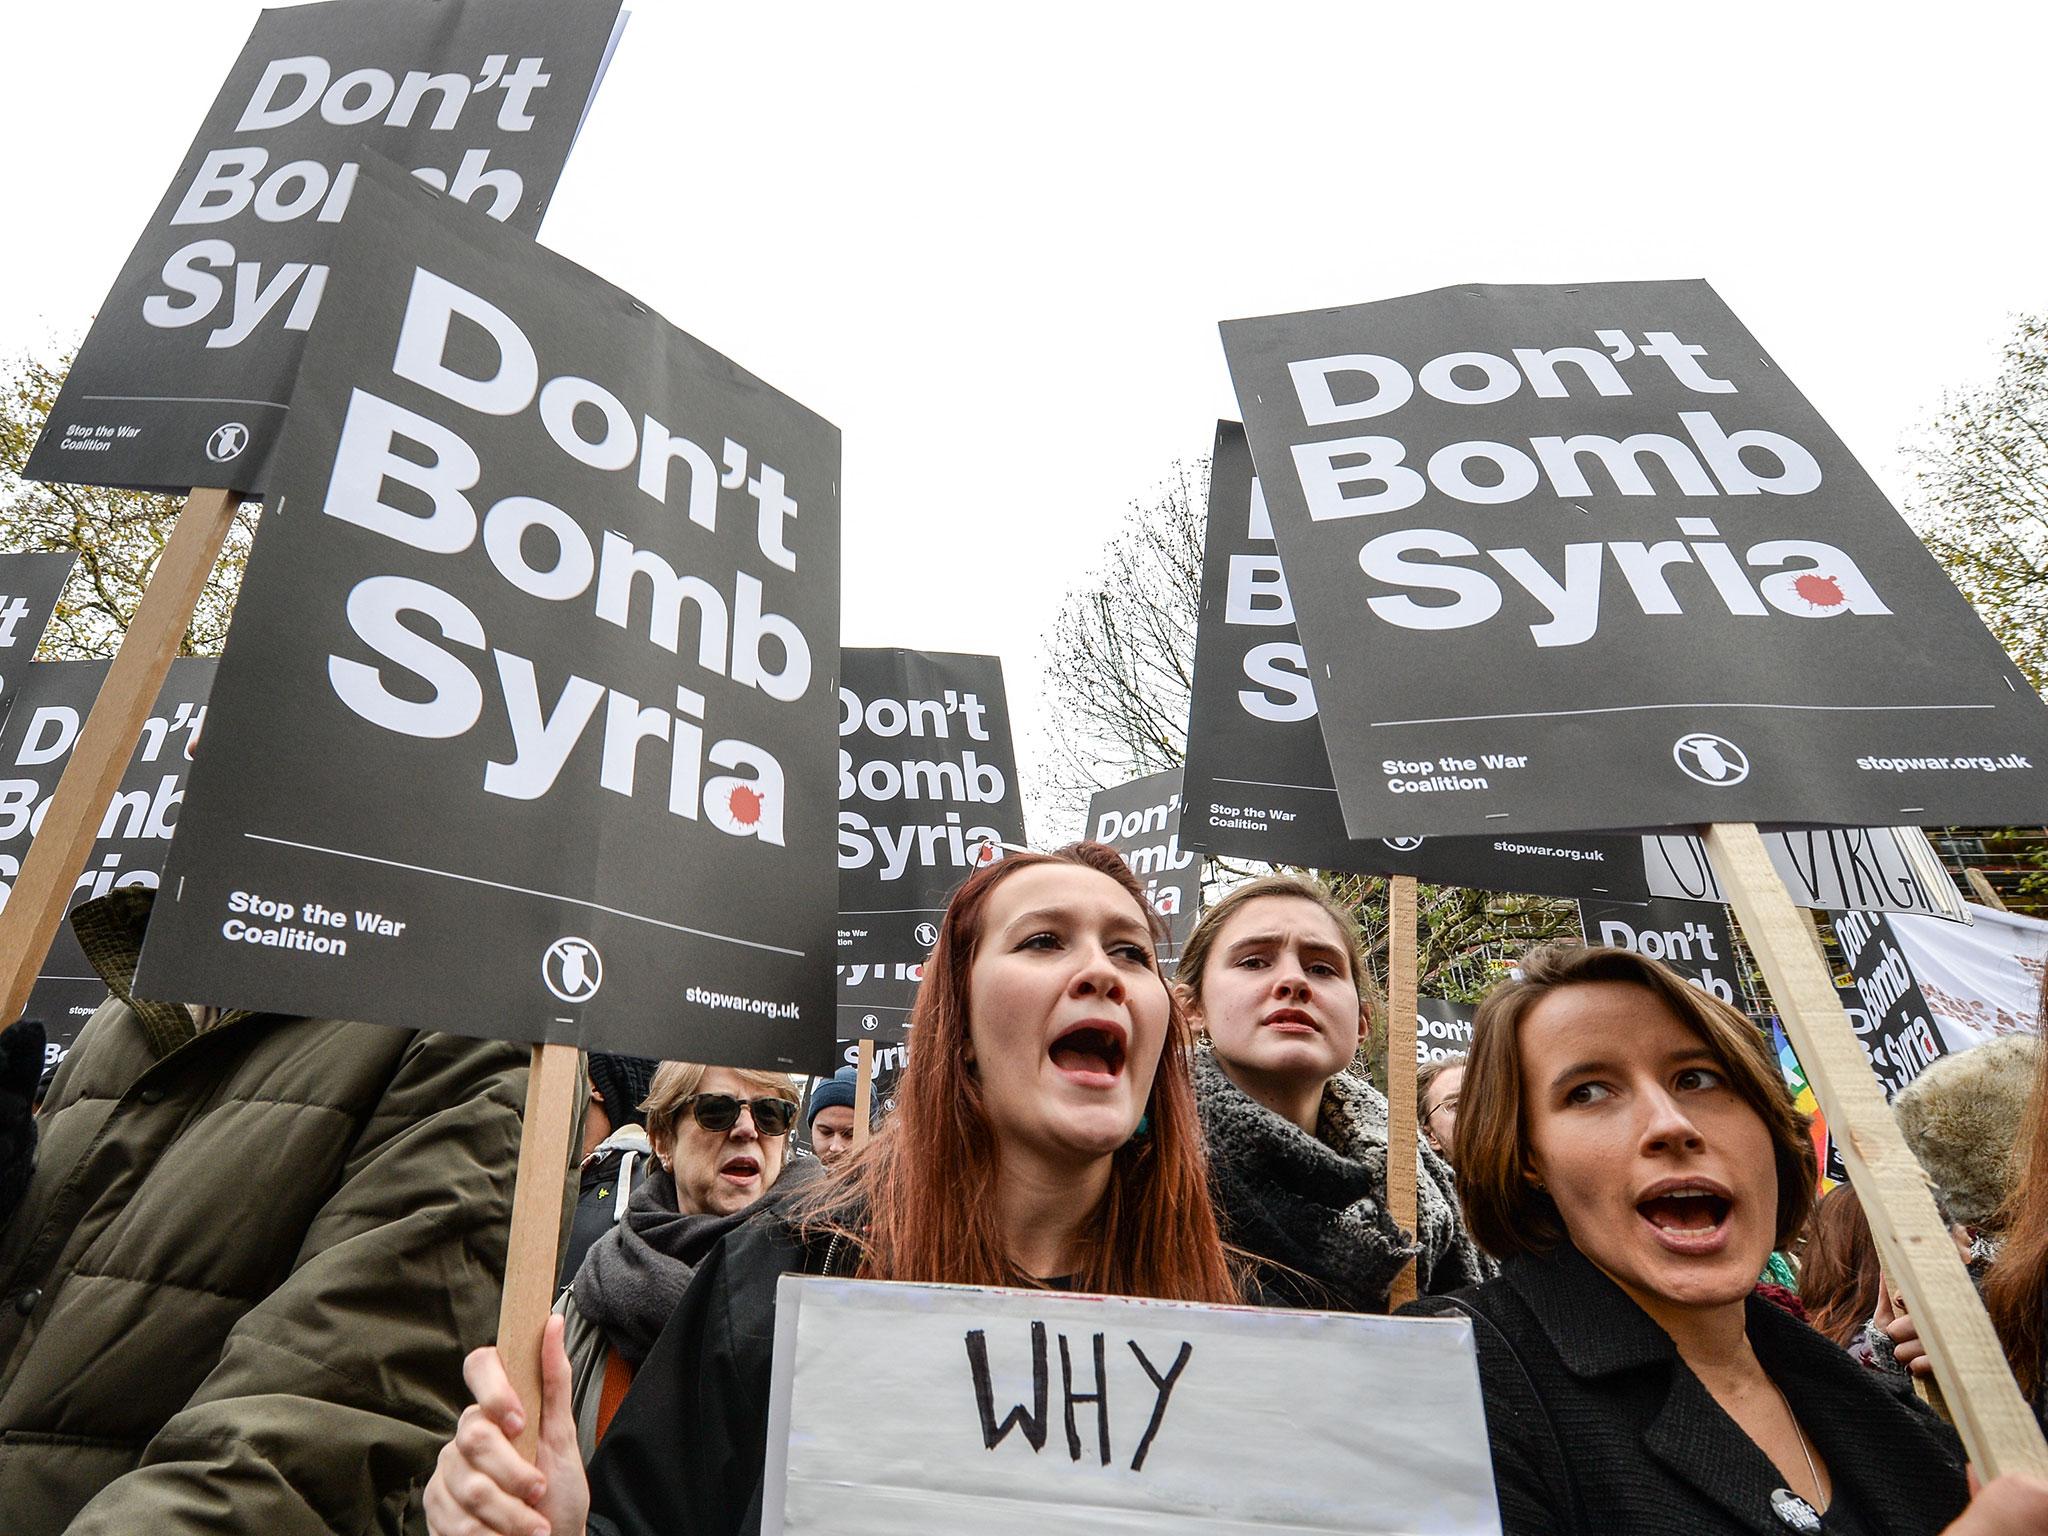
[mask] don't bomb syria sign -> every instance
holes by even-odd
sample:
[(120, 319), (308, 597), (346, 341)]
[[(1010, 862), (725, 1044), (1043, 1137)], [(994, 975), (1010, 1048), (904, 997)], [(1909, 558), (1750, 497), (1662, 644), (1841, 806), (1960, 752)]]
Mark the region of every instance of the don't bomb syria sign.
[(335, 246), (366, 156), (385, 156), (447, 194), (530, 236), (538, 230), (602, 71), (619, 16), (615, 0), (331, 0), (264, 10), (167, 191), (105, 298), (27, 466), (29, 478), (150, 489), (217, 485), (270, 490), (270, 456), (284, 430), (295, 371), (339, 260)]
[(1225, 323), (1224, 341), (1301, 633), (1351, 836), (1634, 828), (1718, 820), (1855, 825), (1997, 824), (2037, 819), (2048, 792), (2048, 712), (1925, 550), (1821, 417), (1703, 281), (1547, 286), (1461, 286), (1374, 304)]
[(591, 274), (387, 168), (365, 168), (329, 297), (348, 324), (322, 323), (307, 353), (279, 462), (284, 473), (256, 544), (137, 983), (152, 997), (446, 1027), (464, 1032), (751, 1066), (822, 1067), (831, 1056), (838, 431)]

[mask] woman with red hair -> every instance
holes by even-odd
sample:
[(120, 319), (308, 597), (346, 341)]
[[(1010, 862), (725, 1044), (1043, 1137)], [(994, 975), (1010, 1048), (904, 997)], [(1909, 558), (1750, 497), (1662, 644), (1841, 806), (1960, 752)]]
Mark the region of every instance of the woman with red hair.
[(1016, 855), (970, 874), (949, 904), (913, 1013), (913, 1051), (892, 1122), (833, 1178), (793, 1201), (770, 1203), (708, 1255), (639, 1373), (585, 1479), (576, 1445), (557, 1321), (544, 1336), (539, 1462), (527, 1462), (512, 1446), (524, 1413), (492, 1349), (476, 1351), (465, 1368), (474, 1395), (425, 1495), (435, 1536), (583, 1536), (753, 1532), (759, 1528), (776, 1280), (793, 1272), (917, 1282), (1040, 1287), (1207, 1302), (1236, 1302), (1240, 1292), (1209, 1202), (1186, 1024), (1156, 965), (1159, 924), (1124, 862), (1103, 845), (1082, 843), (1050, 855)]

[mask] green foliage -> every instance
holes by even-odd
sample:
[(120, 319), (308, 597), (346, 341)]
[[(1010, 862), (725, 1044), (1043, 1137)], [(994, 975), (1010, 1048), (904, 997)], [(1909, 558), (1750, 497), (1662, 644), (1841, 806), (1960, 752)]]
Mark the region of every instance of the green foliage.
[(2048, 683), (2048, 315), (2022, 316), (2003, 349), (2001, 369), (1993, 381), (1952, 394), (1924, 439), (1908, 449), (1917, 487), (1908, 509), (1922, 537), (2037, 689)]
[[(106, 658), (115, 653), (170, 533), (183, 498), (24, 480), (20, 475), (69, 367), (68, 356), (53, 364), (24, 356), (0, 367), (0, 550), (15, 552), (75, 552), (79, 558), (37, 652), (40, 660)], [(181, 655), (217, 655), (223, 644), (259, 511), (253, 502), (240, 509), (181, 645)]]

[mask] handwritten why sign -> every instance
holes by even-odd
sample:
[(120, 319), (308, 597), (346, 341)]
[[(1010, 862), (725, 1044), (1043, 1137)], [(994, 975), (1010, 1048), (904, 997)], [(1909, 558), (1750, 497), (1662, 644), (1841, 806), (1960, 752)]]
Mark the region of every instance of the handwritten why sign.
[[(1050, 1292), (885, 1284), (790, 1276), (780, 1281), (763, 1536), (830, 1530), (839, 1536), (975, 1531), (976, 1536), (1035, 1536), (1044, 1531), (1250, 1532), (1499, 1532), (1499, 1526), (1469, 1323), (1192, 1305)], [(1399, 1414), (1361, 1414), (1358, 1404), (1399, 1400)], [(847, 1391), (857, 1384), (861, 1411), (846, 1413)]]

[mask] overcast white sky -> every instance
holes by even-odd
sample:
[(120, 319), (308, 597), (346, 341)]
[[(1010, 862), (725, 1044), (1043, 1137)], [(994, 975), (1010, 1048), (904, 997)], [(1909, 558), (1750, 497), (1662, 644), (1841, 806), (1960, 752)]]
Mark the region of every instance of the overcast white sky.
[[(845, 642), (999, 653), (1031, 769), (1040, 638), (1119, 515), (1178, 459), (1206, 453), (1216, 416), (1236, 414), (1215, 331), (1217, 319), (1375, 299), (1462, 281), (1525, 282), (1704, 276), (1714, 284), (1890, 492), (1904, 489), (1897, 447), (1953, 387), (1989, 375), (2013, 312), (2048, 307), (2048, 203), (2036, 186), (2045, 8), (1743, 5), (828, 5), (639, 0), (541, 237), (840, 425), (844, 433)], [(81, 334), (256, 17), (245, 0), (70, 0), (15, 8), (0, 69), (0, 141), (8, 146), (13, 194), (0, 259), (0, 353), (42, 348)]]

